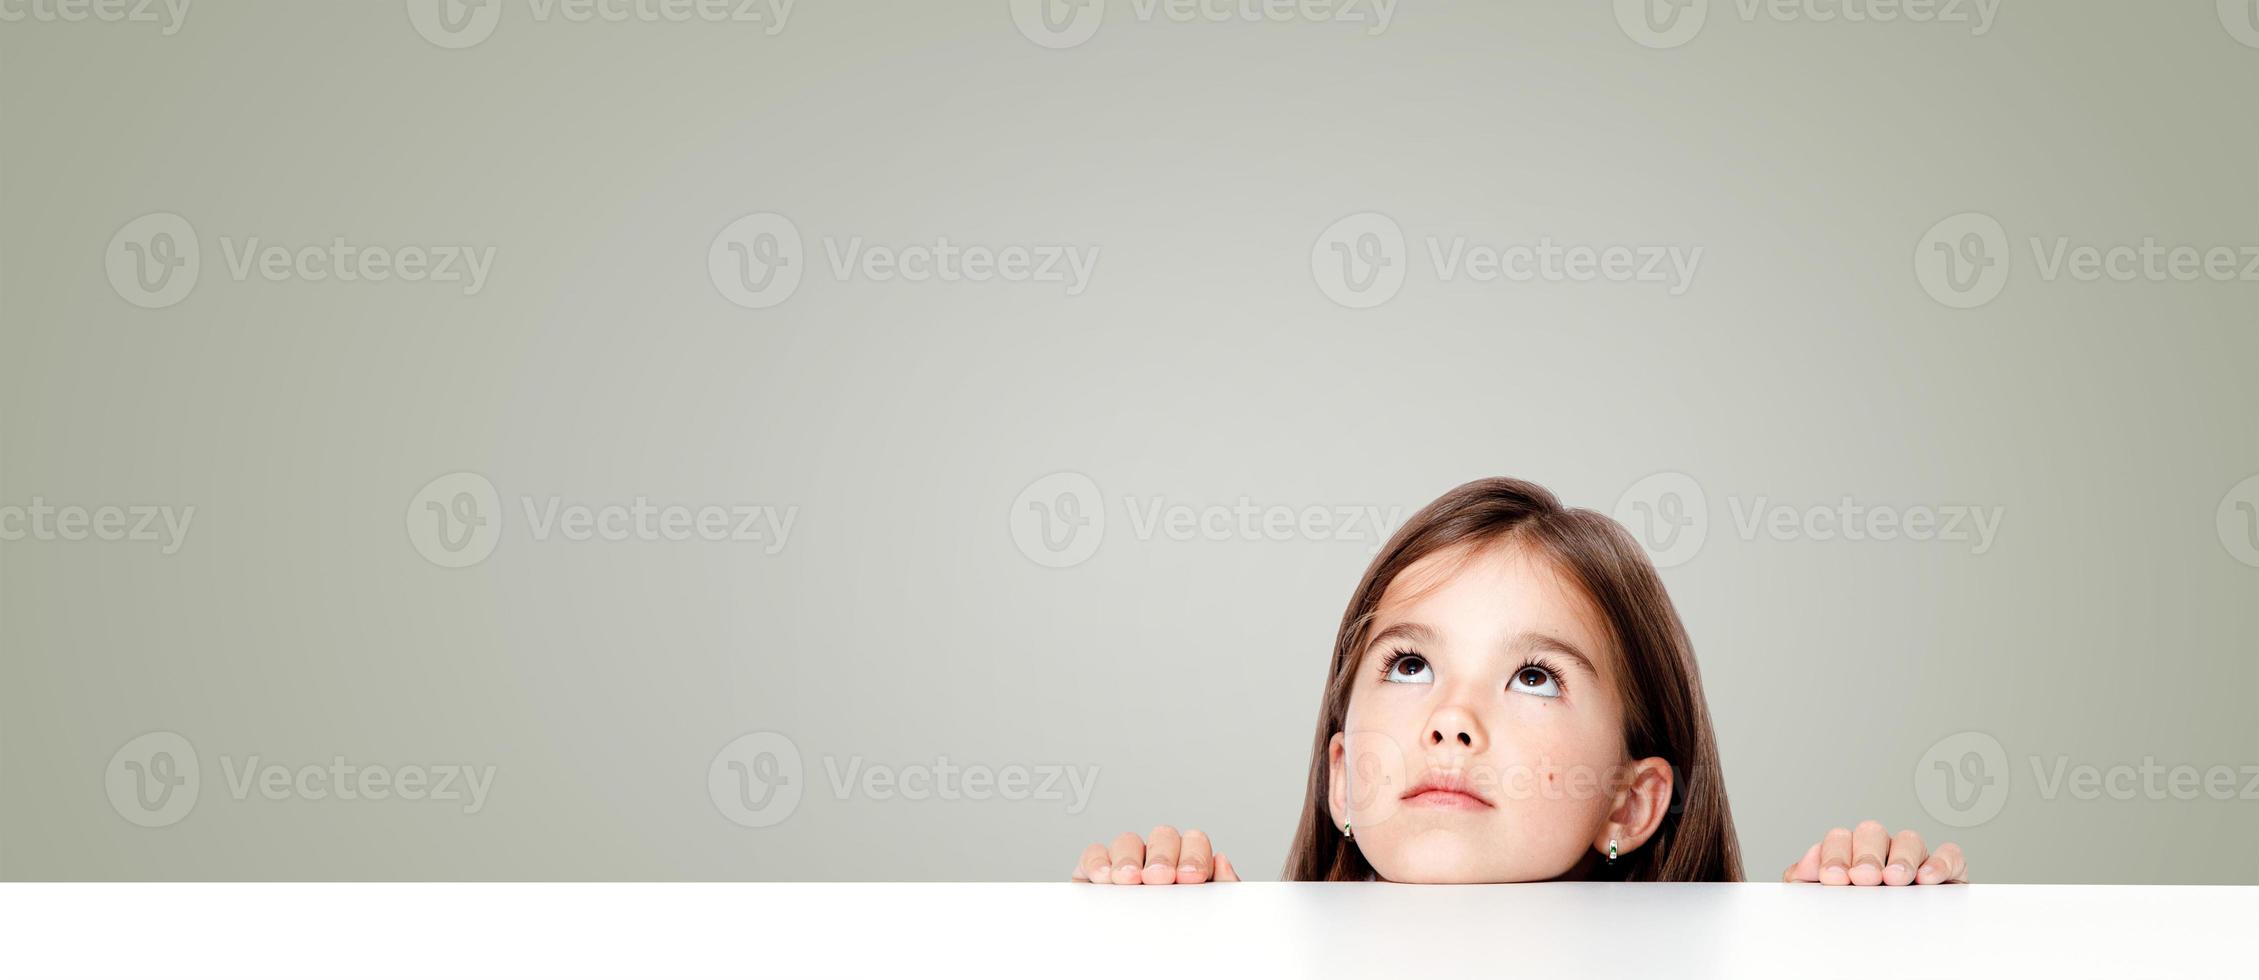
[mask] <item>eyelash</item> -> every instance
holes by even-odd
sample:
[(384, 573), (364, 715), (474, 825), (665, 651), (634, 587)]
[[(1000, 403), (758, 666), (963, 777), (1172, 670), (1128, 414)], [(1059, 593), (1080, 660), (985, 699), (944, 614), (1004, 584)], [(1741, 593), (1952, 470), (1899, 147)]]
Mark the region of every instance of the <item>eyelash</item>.
[(1517, 677), (1523, 670), (1539, 669), (1548, 675), (1560, 692), (1559, 696), (1565, 699), (1569, 686), (1564, 673), (1550, 661), (1540, 656), (1531, 656), (1515, 673)]
[(1379, 668), (1379, 677), (1384, 681), (1388, 678), (1399, 663), (1406, 658), (1420, 656), (1414, 652), (1400, 649), (1391, 652), (1383, 660)]
[[(1513, 673), (1517, 678), (1521, 672), (1534, 668), (1545, 672), (1560, 691), (1560, 696), (1565, 699), (1569, 686), (1563, 672), (1545, 657), (1532, 655)], [(1418, 657), (1424, 661), (1423, 657), (1414, 651), (1399, 649), (1393, 651), (1383, 659), (1379, 669), (1379, 676), (1384, 682), (1389, 677), (1397, 664), (1408, 657)], [(1434, 669), (1430, 663), (1427, 669)]]

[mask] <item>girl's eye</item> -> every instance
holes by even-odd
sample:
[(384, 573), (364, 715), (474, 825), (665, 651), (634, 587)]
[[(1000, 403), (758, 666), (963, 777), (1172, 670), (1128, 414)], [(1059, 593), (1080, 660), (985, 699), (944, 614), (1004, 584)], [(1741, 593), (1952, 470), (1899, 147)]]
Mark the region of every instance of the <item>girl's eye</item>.
[(1433, 681), (1432, 671), (1424, 658), (1416, 654), (1400, 653), (1390, 658), (1383, 672), (1383, 681), (1393, 683), (1429, 684)]
[(1508, 690), (1544, 698), (1557, 698), (1562, 696), (1562, 689), (1558, 679), (1552, 671), (1540, 665), (1531, 664), (1525, 666), (1516, 673), (1509, 685)]

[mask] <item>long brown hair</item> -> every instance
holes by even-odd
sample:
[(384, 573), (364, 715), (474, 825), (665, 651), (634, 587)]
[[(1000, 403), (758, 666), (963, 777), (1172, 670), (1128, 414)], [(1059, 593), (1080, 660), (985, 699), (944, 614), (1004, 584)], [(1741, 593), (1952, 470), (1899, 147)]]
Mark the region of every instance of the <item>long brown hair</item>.
[(1329, 818), (1331, 738), (1344, 729), (1356, 666), (1382, 597), (1400, 572), (1428, 555), (1460, 545), (1480, 545), (1510, 538), (1547, 556), (1598, 608), (1620, 657), (1626, 745), (1632, 758), (1661, 757), (1674, 768), (1672, 798), (1659, 829), (1640, 847), (1608, 866), (1587, 857), (1571, 876), (1644, 881), (1739, 881), (1743, 875), (1712, 727), (1690, 641), (1647, 555), (1623, 528), (1599, 512), (1566, 508), (1544, 487), (1518, 480), (1492, 477), (1456, 487), (1414, 515), (1377, 554), (1352, 595), (1340, 625), (1316, 729), (1306, 799), (1285, 874), (1289, 880), (1370, 880), (1375, 870)]

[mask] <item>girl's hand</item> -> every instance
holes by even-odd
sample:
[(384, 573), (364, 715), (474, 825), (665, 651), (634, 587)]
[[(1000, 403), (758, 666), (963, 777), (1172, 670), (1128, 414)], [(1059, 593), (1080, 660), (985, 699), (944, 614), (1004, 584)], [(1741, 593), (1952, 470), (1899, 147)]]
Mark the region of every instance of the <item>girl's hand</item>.
[(1835, 828), (1784, 873), (1783, 882), (1816, 882), (1827, 885), (1889, 885), (1966, 883), (1964, 858), (1957, 844), (1942, 843), (1934, 853), (1927, 850), (1919, 834), (1909, 829), (1891, 837), (1880, 823), (1869, 820), (1850, 830)]
[(1093, 844), (1086, 849), (1070, 880), (1106, 884), (1148, 885), (1197, 884), (1209, 881), (1228, 882), (1240, 881), (1226, 856), (1212, 852), (1210, 841), (1201, 830), (1189, 830), (1180, 835), (1174, 826), (1156, 826), (1145, 840), (1126, 832), (1118, 836), (1111, 845)]

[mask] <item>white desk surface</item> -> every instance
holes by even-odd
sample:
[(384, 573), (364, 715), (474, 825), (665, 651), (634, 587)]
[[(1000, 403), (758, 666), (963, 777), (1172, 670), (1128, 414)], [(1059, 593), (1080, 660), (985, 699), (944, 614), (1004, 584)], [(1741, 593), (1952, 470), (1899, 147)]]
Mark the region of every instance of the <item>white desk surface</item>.
[(1074, 884), (0, 884), (0, 976), (545, 976), (917, 976), (940, 975), (1123, 976), (1421, 976), (1697, 977), (1706, 976), (2259, 977), (2259, 887), (1965, 886), (1855, 889), (1771, 884), (1714, 885), (1556, 884), (1429, 886), (1255, 882), (1187, 887), (1121, 887)]

